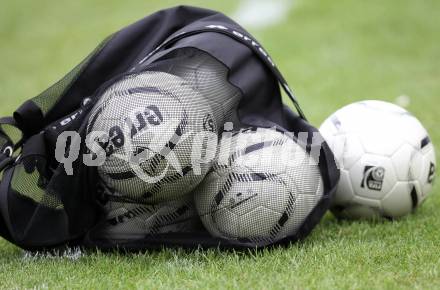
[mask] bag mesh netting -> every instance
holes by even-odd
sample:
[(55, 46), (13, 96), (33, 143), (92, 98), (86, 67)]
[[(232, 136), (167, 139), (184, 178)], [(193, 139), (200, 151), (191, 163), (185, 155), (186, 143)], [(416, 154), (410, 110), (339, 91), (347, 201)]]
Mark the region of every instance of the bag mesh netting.
[(195, 232), (207, 230), (213, 237), (230, 240), (239, 243), (265, 245), (281, 240), (295, 233), (323, 196), (323, 184), (317, 162), (295, 138), (273, 129), (242, 128), (237, 115), (237, 107), (241, 98), (241, 92), (227, 81), (227, 69), (211, 56), (193, 49), (182, 49), (148, 66), (144, 72), (124, 76), (103, 91), (90, 116), (87, 133), (95, 132), (96, 149), (107, 158), (97, 169), (102, 180), (101, 198), (106, 219), (95, 228), (93, 236), (116, 240), (141, 239), (146, 236), (175, 232)]

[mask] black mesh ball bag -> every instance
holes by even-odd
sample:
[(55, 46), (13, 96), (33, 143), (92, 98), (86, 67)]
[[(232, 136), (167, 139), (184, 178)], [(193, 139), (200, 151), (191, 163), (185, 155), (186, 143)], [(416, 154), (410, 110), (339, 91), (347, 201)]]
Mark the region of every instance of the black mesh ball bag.
[[(256, 248), (289, 243), (307, 236), (326, 212), (340, 175), (332, 153), (315, 128), (308, 123), (295, 97), (271, 58), (259, 43), (239, 25), (221, 13), (193, 7), (181, 6), (152, 14), (110, 36), (78, 66), (57, 83), (36, 97), (27, 101), (14, 112), (13, 117), (0, 118), (0, 236), (21, 247), (32, 250), (49, 249), (65, 245), (132, 250), (152, 249), (164, 247), (185, 247)], [(282, 103), (282, 89), (296, 108), (296, 113)]]

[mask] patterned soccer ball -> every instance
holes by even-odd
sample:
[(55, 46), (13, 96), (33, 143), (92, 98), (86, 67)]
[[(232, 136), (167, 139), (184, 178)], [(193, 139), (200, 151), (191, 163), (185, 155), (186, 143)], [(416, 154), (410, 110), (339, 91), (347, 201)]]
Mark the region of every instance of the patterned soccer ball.
[[(132, 200), (138, 202), (157, 203), (178, 198), (189, 193), (202, 181), (210, 166), (216, 150), (215, 146), (207, 147), (204, 140), (209, 137), (217, 139), (218, 123), (207, 100), (184, 79), (167, 73), (147, 71), (138, 75), (131, 75), (117, 82), (106, 90), (92, 111), (87, 129), (89, 133), (96, 132), (104, 134), (96, 139), (106, 154), (105, 162), (98, 167), (99, 176), (111, 187)], [(195, 163), (200, 170), (194, 171)]]
[(396, 218), (404, 216), (410, 213), (424, 201), (431, 190), (435, 177), (436, 161), (434, 147), (425, 128), (413, 115), (396, 105), (380, 101), (364, 101), (349, 105), (341, 109), (328, 118), (321, 126), (320, 131), (334, 152), (341, 171), (341, 178), (332, 205), (332, 212), (338, 217), (355, 219), (360, 218), (368, 219), (381, 217)]
[(323, 183), (317, 163), (310, 156), (303, 147), (284, 134), (270, 129), (258, 129), (239, 132), (230, 137), (223, 135), (220, 144), (220, 151), (212, 169), (194, 193), (195, 202), (197, 210), (205, 227), (213, 236), (229, 240), (234, 243), (245, 245), (268, 245), (295, 234), (308, 215), (315, 207), (323, 195)]
[(100, 239), (114, 241), (118, 242), (142, 239), (147, 235), (151, 236), (168, 233), (185, 233), (199, 230), (202, 226), (194, 205), (193, 199), (191, 195), (175, 200), (163, 202), (156, 204), (147, 204), (135, 203), (124, 201), (123, 195), (101, 183), (100, 185), (101, 197), (107, 201), (101, 202), (105, 217), (89, 234), (92, 239)]

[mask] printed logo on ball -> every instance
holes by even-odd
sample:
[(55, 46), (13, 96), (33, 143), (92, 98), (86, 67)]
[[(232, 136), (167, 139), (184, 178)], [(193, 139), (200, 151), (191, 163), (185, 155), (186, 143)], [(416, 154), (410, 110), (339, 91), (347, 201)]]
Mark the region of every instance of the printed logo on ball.
[(216, 131), (215, 122), (213, 116), (209, 113), (205, 115), (203, 119), (203, 128), (207, 131), (211, 132), (215, 132)]
[(430, 165), (429, 173), (428, 178), (428, 183), (432, 184), (434, 182), (435, 178), (435, 172), (436, 168), (434, 163), (431, 162)]
[(371, 190), (380, 191), (382, 190), (382, 187), (385, 174), (385, 170), (383, 167), (371, 166), (366, 166), (364, 169), (364, 176), (361, 184), (361, 188), (367, 188)]
[(247, 191), (247, 193), (240, 192), (235, 195), (235, 197), (231, 197), (229, 200), (229, 208), (232, 209), (233, 209), (245, 203), (258, 196), (258, 193), (254, 192), (253, 190), (249, 188)]

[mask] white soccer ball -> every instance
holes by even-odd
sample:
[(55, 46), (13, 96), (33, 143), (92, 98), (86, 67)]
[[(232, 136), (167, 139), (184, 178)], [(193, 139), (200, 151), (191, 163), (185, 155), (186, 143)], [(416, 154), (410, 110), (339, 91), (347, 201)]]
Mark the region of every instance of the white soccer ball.
[(432, 188), (435, 175), (436, 161), (434, 147), (425, 128), (413, 115), (396, 105), (380, 101), (364, 101), (349, 105), (341, 109), (328, 118), (322, 125), (320, 129), (321, 133), (328, 143), (334, 153), (341, 171), (341, 178), (332, 205), (332, 212), (339, 217), (352, 218), (375, 218), (379, 217), (398, 218), (408, 214), (425, 200)]
[[(190, 86), (184, 79), (167, 73), (149, 71), (140, 74), (128, 76), (117, 82), (105, 91), (91, 113), (87, 130), (89, 134), (93, 131), (104, 133), (97, 140), (106, 153), (106, 161), (98, 167), (98, 174), (108, 185), (127, 197), (138, 202), (156, 203), (175, 199), (189, 193), (201, 182), (210, 166), (216, 150), (215, 144), (209, 147), (207, 140), (217, 139), (218, 124), (209, 104), (201, 94)], [(195, 164), (199, 170), (194, 170)]]
[(246, 130), (239, 133), (234, 133), (232, 137), (223, 134), (217, 159), (214, 163), (213, 168), (202, 183), (196, 189), (194, 195), (197, 210), (205, 227), (213, 236), (230, 240), (238, 243), (262, 245), (270, 244), (295, 234), (306, 218), (320, 200), (323, 194), (323, 183), (317, 162), (307, 153), (305, 149), (288, 136), (271, 129), (259, 129), (255, 130)]

